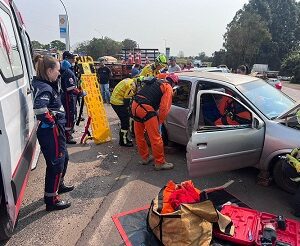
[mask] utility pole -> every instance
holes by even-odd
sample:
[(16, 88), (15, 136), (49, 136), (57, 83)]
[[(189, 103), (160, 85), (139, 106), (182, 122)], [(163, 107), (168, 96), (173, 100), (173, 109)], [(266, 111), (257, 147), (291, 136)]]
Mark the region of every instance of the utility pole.
[(165, 48), (166, 49), (167, 45), (166, 47), (167, 40), (166, 39), (162, 39), (164, 40)]

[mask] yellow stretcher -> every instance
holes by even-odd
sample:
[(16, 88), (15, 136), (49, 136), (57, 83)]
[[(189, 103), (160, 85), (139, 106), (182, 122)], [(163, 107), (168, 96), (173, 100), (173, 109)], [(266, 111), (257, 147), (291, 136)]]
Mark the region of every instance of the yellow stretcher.
[[(107, 117), (102, 98), (99, 87), (99, 82), (98, 84), (96, 72), (94, 68), (94, 63), (92, 58), (88, 56), (82, 57), (77, 57), (78, 66), (81, 74), (81, 87), (87, 94), (84, 99), (88, 115), (91, 119), (92, 137), (88, 137), (94, 139), (95, 144), (98, 144), (110, 141), (112, 138), (110, 129)], [(85, 128), (88, 129), (88, 126)], [(86, 138), (84, 142), (86, 142)]]

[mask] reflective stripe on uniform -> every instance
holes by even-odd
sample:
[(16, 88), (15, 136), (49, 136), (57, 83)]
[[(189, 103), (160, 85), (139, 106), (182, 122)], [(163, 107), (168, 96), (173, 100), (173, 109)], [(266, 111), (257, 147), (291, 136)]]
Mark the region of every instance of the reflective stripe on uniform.
[(292, 180), (294, 182), (300, 182), (300, 177), (296, 177), (298, 178), (290, 178), (290, 180)]
[(45, 192), (44, 195), (46, 197), (54, 197), (58, 195), (58, 192), (50, 193)]
[(68, 87), (67, 90), (68, 91), (70, 91), (76, 88), (75, 86), (70, 86), (72, 87)]
[(48, 112), (48, 108), (47, 107), (43, 107), (45, 108), (33, 109), (36, 116), (37, 115), (43, 114)]

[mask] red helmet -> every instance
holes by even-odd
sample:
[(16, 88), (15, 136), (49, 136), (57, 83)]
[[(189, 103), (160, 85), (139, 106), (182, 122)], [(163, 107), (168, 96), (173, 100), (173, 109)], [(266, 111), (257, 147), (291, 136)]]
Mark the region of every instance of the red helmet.
[(166, 73), (158, 73), (160, 74), (156, 75), (157, 78), (161, 80), (165, 80), (168, 74)]
[(176, 86), (178, 84), (179, 78), (175, 73), (171, 73), (166, 76), (166, 80), (169, 80), (167, 81), (171, 80), (171, 82), (173, 82)]

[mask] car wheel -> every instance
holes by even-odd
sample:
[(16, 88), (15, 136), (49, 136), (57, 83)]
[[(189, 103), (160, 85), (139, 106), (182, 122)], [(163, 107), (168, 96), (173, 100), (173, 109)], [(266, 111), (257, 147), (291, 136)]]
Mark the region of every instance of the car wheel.
[(2, 200), (0, 206), (0, 241), (7, 240), (12, 236), (13, 232), (13, 224), (6, 210), (4, 199), (4, 195), (2, 198)]
[(273, 169), (273, 177), (276, 184), (282, 189), (289, 193), (294, 194), (297, 190), (300, 184), (297, 182), (292, 181), (289, 177), (288, 178), (283, 170), (283, 165), (285, 164), (285, 160), (283, 159), (279, 159), (275, 164), (274, 168)]

